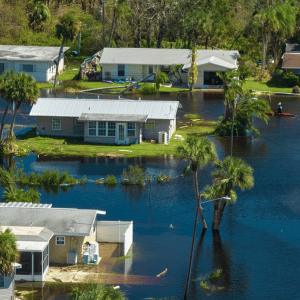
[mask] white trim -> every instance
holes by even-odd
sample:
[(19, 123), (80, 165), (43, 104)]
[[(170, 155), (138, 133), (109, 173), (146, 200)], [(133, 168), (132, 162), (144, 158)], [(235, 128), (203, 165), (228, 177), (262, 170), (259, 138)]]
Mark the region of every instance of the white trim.
[[(60, 131), (61, 129), (61, 118), (53, 117), (52, 120), (52, 130), (56, 131)], [(55, 119), (59, 120), (59, 129), (57, 128), (58, 129), (54, 128), (53, 127), (53, 120)]]
[[(58, 246), (65, 246), (66, 245), (66, 241), (65, 236), (55, 236), (55, 245)], [(63, 244), (58, 244), (58, 238), (63, 238)], [(61, 239), (60, 243), (62, 241)]]

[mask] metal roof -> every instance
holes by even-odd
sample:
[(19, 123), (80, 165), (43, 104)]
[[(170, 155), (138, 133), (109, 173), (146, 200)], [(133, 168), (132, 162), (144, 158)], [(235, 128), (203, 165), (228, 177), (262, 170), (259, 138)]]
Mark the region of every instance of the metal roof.
[(0, 206), (0, 226), (25, 226), (44, 227), (54, 232), (55, 235), (84, 236), (90, 236), (94, 222), (97, 214), (106, 214), (106, 212), (102, 211), (86, 209), (62, 208), (42, 208), (44, 209), (36, 208), (10, 207)]
[[(185, 65), (190, 63), (191, 61), (190, 55), (191, 51), (190, 49), (168, 49), (146, 48), (104, 48), (100, 61), (100, 64), (122, 64), (145, 65), (163, 65), (168, 66), (170, 65), (181, 64)], [(198, 55), (196, 61), (200, 61), (209, 58), (213, 56), (221, 59), (231, 64), (236, 64), (236, 59), (239, 54), (237, 50), (198, 50)]]
[(0, 207), (14, 207), (31, 208), (51, 208), (52, 206), (52, 204), (37, 204), (25, 202), (11, 202), (7, 203), (0, 203)]
[(146, 115), (130, 115), (110, 114), (90, 114), (84, 113), (86, 114), (82, 114), (78, 120), (79, 121), (111, 121), (120, 122), (124, 121), (131, 122), (146, 122), (148, 116)]
[(292, 52), (300, 53), (300, 45), (298, 44), (292, 44), (286, 43), (286, 48), (285, 50), (287, 53)]
[(42, 251), (48, 244), (54, 233), (50, 230), (46, 228), (42, 227), (21, 226), (1, 226), (0, 228), (3, 230), (10, 229), (12, 233), (16, 236), (17, 240), (17, 247), (19, 251), (30, 250)]
[[(54, 47), (34, 46), (30, 46), (8, 45), (0, 45), (0, 61), (6, 60), (9, 61), (52, 61), (58, 57), (60, 49), (60, 47)], [(64, 47), (63, 52), (67, 51), (70, 47)]]
[[(235, 59), (235, 63), (232, 63), (220, 58), (215, 56), (213, 56), (200, 60), (196, 61), (196, 65), (199, 66), (208, 65), (210, 64), (226, 68), (230, 69), (234, 69), (238, 68), (238, 64), (237, 66), (236, 61)], [(183, 69), (188, 69), (191, 67), (191, 63), (184, 65)]]
[(85, 99), (55, 98), (39, 98), (32, 108), (29, 116), (67, 117), (75, 117), (79, 118), (82, 114), (105, 114), (109, 115), (114, 114), (124, 116), (125, 121), (125, 116), (140, 115), (148, 116), (148, 119), (175, 119), (179, 103), (178, 101), (168, 101), (146, 100), (119, 100)]

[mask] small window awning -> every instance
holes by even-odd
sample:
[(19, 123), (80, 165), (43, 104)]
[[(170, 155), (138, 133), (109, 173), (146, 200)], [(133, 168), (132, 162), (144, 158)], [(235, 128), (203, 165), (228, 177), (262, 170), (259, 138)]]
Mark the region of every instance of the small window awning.
[(99, 114), (87, 113), (83, 113), (78, 119), (78, 121), (104, 121), (123, 122), (146, 122), (148, 117), (148, 115), (133, 114)]

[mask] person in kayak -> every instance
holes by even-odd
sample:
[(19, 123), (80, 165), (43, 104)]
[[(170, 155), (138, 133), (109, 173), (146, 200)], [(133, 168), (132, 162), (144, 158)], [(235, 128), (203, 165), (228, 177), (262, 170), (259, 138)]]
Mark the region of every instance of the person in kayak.
[(278, 104), (277, 110), (279, 114), (280, 113), (281, 115), (282, 111), (282, 105), (280, 101)]

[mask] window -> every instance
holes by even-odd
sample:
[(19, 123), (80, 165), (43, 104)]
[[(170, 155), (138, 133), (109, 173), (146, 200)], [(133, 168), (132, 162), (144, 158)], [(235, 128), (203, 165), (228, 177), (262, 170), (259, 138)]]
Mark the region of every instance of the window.
[(154, 130), (155, 126), (155, 121), (147, 121), (146, 124), (146, 130)]
[(0, 74), (1, 76), (4, 71), (4, 63), (0, 63)]
[(61, 119), (59, 118), (52, 118), (52, 130), (61, 130)]
[(23, 64), (23, 71), (26, 72), (33, 72), (33, 65), (29, 64)]
[(3, 278), (0, 274), (0, 287), (4, 287), (4, 276)]
[(65, 245), (65, 236), (56, 236), (56, 245), (66, 246)]
[(153, 74), (153, 67), (154, 66), (150, 65), (148, 67), (148, 74), (150, 74), (148, 75)]
[(106, 122), (98, 122), (98, 136), (106, 136)]
[(113, 137), (115, 136), (115, 130), (116, 132), (115, 128), (116, 130), (115, 122), (108, 122), (108, 136)]
[(96, 136), (96, 127), (97, 123), (93, 121), (91, 122), (89, 122), (88, 135), (91, 136)]
[(130, 137), (135, 137), (135, 123), (133, 122), (128, 122), (127, 127), (127, 136)]
[(118, 76), (125, 76), (125, 65), (123, 64), (118, 64)]

